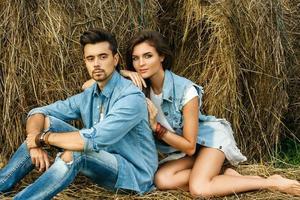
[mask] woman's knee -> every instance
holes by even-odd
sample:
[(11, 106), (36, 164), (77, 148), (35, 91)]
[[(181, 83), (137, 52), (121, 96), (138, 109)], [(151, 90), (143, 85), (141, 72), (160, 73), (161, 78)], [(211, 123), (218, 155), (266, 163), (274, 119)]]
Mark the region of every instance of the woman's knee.
[(213, 196), (211, 192), (208, 184), (202, 183), (203, 184), (199, 183), (189, 183), (189, 190), (190, 194), (194, 197), (199, 197), (208, 198)]
[(163, 171), (157, 171), (155, 175), (154, 180), (155, 184), (158, 189), (163, 190), (170, 189), (170, 184), (171, 176)]

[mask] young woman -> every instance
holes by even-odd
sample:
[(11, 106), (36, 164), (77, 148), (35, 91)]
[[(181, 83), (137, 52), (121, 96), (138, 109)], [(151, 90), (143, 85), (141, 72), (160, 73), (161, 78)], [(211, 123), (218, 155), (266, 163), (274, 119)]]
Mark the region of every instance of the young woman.
[(230, 124), (225, 119), (218, 119), (213, 116), (205, 116), (200, 112), (201, 100), (203, 92), (202, 88), (189, 80), (174, 74), (170, 70), (172, 63), (172, 52), (160, 33), (153, 31), (143, 31), (135, 36), (131, 41), (128, 48), (126, 61), (128, 70), (122, 70), (121, 74), (126, 77), (130, 78), (138, 87), (146, 89), (150, 125), (157, 139), (157, 146), (158, 150), (168, 156), (160, 162), (161, 164), (155, 176), (155, 183), (158, 189), (163, 190), (179, 188), (188, 191), (194, 196), (209, 197), (226, 195), (253, 190), (267, 189), (276, 190), (287, 193), (300, 196), (300, 185), (297, 181), (284, 178), (278, 175), (273, 175), (268, 178), (264, 178), (257, 176), (244, 176), (230, 168), (221, 174), (221, 169), (226, 158), (233, 165), (246, 160), (246, 157), (242, 155), (236, 145)]

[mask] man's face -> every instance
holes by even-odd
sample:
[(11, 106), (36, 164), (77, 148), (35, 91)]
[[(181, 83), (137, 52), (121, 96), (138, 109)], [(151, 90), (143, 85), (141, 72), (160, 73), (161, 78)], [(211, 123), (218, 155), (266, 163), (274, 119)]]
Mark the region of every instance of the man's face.
[(96, 81), (101, 83), (101, 82), (105, 83), (109, 80), (117, 65), (119, 60), (118, 54), (113, 55), (108, 42), (98, 42), (100, 43), (92, 44), (88, 44), (84, 46), (84, 60), (90, 76)]

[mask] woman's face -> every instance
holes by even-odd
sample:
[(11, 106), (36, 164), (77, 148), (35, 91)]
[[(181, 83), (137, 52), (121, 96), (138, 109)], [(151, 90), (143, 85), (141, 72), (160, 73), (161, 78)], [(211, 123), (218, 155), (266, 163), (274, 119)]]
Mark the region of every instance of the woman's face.
[(138, 44), (133, 48), (132, 59), (133, 65), (136, 71), (145, 79), (150, 78), (154, 75), (158, 73), (159, 71), (163, 70), (162, 63), (164, 59), (164, 56), (160, 56), (154, 47), (149, 44), (148, 42), (143, 42), (139, 44)]

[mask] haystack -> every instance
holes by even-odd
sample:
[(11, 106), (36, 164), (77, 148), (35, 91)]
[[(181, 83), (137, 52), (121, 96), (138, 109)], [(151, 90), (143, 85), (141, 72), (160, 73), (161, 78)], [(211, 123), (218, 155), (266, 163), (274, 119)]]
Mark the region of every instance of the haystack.
[(288, 111), (285, 117), (286, 135), (290, 136), (299, 142), (300, 134), (300, 33), (300, 12), (299, 1), (284, 1), (284, 7), (283, 11), (284, 17), (284, 21), (287, 28), (287, 33), (289, 37), (289, 48), (286, 49), (286, 51), (289, 51), (289, 57), (287, 61), (288, 69), (288, 85), (287, 90), (289, 98), (289, 102)]
[(114, 32), (120, 44), (120, 52), (124, 53), (125, 43), (133, 34), (143, 28), (156, 29), (157, 25), (156, 18), (153, 17), (159, 8), (159, 4), (155, 0), (145, 1), (96, 1), (92, 0), (82, 1), (69, 1), (65, 0), (43, 1), (16, 1), (0, 0), (1, 26), (0, 30), (1, 44), (0, 60), (1, 70), (0, 74), (1, 78), (0, 91), (1, 89), (1, 106), (2, 110), (0, 119), (1, 129), (0, 142), (3, 144), (0, 150), (0, 154), (4, 156), (9, 156), (24, 139), (25, 134), (24, 127), (24, 123), (27, 112), (34, 107), (45, 105), (64, 98), (80, 91), (81, 86), (88, 78), (86, 70), (82, 61), (82, 56), (79, 44), (79, 36), (85, 30), (96, 27), (101, 27)]
[[(187, 0), (183, 1), (169, 0), (138, 0), (110, 1), (26, 0), (22, 1), (12, 0), (0, 0), (0, 103), (1, 109), (0, 126), (0, 167), (25, 138), (24, 125), (26, 114), (31, 108), (48, 104), (81, 91), (81, 85), (88, 77), (84, 67), (78, 41), (81, 33), (88, 28), (102, 27), (114, 32), (120, 43), (120, 52), (123, 56), (127, 40), (136, 32), (145, 28), (159, 30), (167, 37), (174, 51), (175, 57), (174, 71), (205, 87), (205, 93), (203, 107), (206, 113), (226, 118), (232, 123), (237, 140), (242, 150), (249, 158), (264, 159), (274, 155), (283, 132), (300, 136), (300, 74), (299, 59), (300, 55), (299, 0), (268, 0), (246, 1), (234, 0), (227, 1), (209, 0)], [(132, 195), (119, 195), (108, 192), (84, 179), (79, 179), (55, 199), (72, 199), (76, 198), (87, 199), (191, 199), (190, 195), (183, 191), (154, 192), (143, 197)], [(259, 167), (238, 168), (241, 172), (268, 176), (275, 172), (282, 173), (291, 178), (299, 178), (299, 168), (282, 170), (271, 168)], [(225, 199), (293, 199), (288, 195), (260, 192), (230, 196)], [(27, 185), (37, 175), (33, 173), (21, 183), (21, 187)], [(2, 200), (11, 196), (0, 196)]]
[[(193, 200), (192, 196), (188, 193), (180, 190), (160, 191), (154, 191), (148, 194), (142, 196), (134, 194), (126, 194), (122, 191), (118, 191), (114, 193), (106, 190), (96, 185), (91, 183), (88, 179), (82, 176), (76, 177), (75, 183), (72, 184), (66, 189), (60, 193), (52, 199), (59, 200), (71, 200), (75, 199), (86, 200), (104, 200), (102, 199), (109, 200), (176, 200)], [(237, 169), (240, 173), (252, 175), (257, 175), (265, 177), (269, 176), (276, 173), (277, 174), (294, 179), (300, 176), (300, 169), (296, 167), (289, 166), (288, 168), (282, 169), (275, 168), (270, 166), (259, 165), (243, 165), (238, 167)], [(293, 196), (277, 192), (263, 191), (253, 191), (255, 192), (250, 192), (232, 195), (224, 197), (216, 198), (211, 198), (218, 200), (234, 200), (238, 199), (243, 200), (264, 200), (268, 199), (273, 200), (296, 200), (300, 197), (293, 197)], [(0, 199), (7, 200), (11, 199), (14, 195), (24, 187), (31, 183), (38, 175), (38, 173), (34, 172), (19, 184), (17, 188), (9, 194), (4, 195), (0, 195)]]
[[(169, 36), (169, 41), (175, 47), (176, 63), (174, 70), (178, 73), (190, 78), (203, 86), (205, 90), (204, 105), (204, 112), (228, 119), (232, 123), (237, 140), (243, 151), (249, 158), (270, 158), (276, 154), (277, 147), (283, 132), (283, 127), (289, 126), (282, 122), (287, 111), (288, 105), (288, 77), (289, 61), (295, 54), (291, 49), (291, 36), (284, 17), (288, 13), (290, 17), (291, 23), (297, 23), (298, 16), (295, 10), (291, 11), (287, 2), (270, 0), (264, 1), (240, 1), (236, 0), (226, 1), (205, 1), (190, 0), (186, 1), (171, 1), (162, 1), (162, 7), (166, 12), (161, 13), (163, 32)], [(294, 85), (294, 89), (298, 91), (296, 95), (299, 99), (299, 90)], [(295, 70), (289, 70), (294, 74)], [(294, 96), (295, 91), (291, 88)]]

